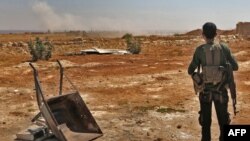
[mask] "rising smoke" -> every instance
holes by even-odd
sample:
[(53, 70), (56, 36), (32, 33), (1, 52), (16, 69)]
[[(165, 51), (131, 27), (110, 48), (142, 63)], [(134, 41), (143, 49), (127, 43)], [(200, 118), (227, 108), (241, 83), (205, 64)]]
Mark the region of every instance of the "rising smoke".
[(109, 31), (123, 31), (136, 30), (137, 28), (135, 25), (135, 23), (127, 19), (121, 18), (116, 18), (114, 19), (109, 17), (97, 16), (92, 16), (88, 19), (83, 16), (75, 15), (68, 13), (60, 13), (56, 12), (56, 10), (45, 1), (37, 0), (33, 1), (32, 9), (35, 14), (36, 14), (38, 19), (41, 24), (41, 28), (45, 30), (48, 29), (53, 31), (76, 30), (88, 30)]
[(156, 15), (152, 16), (148, 12), (141, 15), (134, 14), (136, 18), (131, 17), (127, 17), (123, 15), (119, 15), (115, 17), (109, 16), (104, 16), (100, 13), (96, 13), (94, 12), (87, 16), (81, 15), (74, 15), (65, 11), (61, 13), (57, 11), (44, 0), (33, 0), (32, 7), (32, 11), (36, 14), (40, 24), (40, 28), (44, 30), (59, 31), (80, 30), (84, 30), (91, 31), (89, 30), (100, 31), (124, 31), (134, 33), (146, 33), (149, 31), (155, 34), (164, 34), (166, 32), (158, 29), (163, 29), (167, 27), (165, 23), (161, 22), (161, 18), (156, 18)]
[(37, 16), (40, 21), (41, 25), (43, 29), (48, 29), (53, 31), (60, 30), (82, 30), (86, 29), (86, 28), (81, 20), (82, 19), (78, 16), (77, 16), (67, 13), (60, 14), (55, 11), (47, 2), (43, 1), (35, 1), (32, 7), (32, 9)]

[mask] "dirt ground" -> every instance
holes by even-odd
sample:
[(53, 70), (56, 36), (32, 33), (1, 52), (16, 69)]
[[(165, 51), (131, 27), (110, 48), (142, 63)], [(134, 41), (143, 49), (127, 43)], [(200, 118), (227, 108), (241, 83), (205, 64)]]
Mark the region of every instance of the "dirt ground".
[[(141, 36), (136, 38), (142, 42), (142, 52), (138, 55), (97, 55), (65, 56), (64, 53), (69, 52), (75, 52), (95, 46), (102, 48), (111, 48), (126, 49), (126, 45), (124, 40), (120, 38), (113, 38), (91, 37), (85, 35), (65, 34), (12, 34), (0, 35), (0, 43), (3, 44), (11, 42), (26, 42), (38, 36), (43, 38), (48, 36), (55, 46), (53, 57), (48, 61), (39, 61), (34, 63), (39, 71), (39, 75), (44, 93), (47, 98), (58, 95), (59, 79), (59, 69), (55, 62), (59, 58), (65, 68), (65, 73), (76, 86), (104, 134), (104, 135), (96, 141), (196, 141), (200, 140), (200, 127), (198, 123), (198, 113), (199, 109), (198, 98), (194, 93), (192, 82), (190, 77), (187, 73), (187, 68), (195, 48), (203, 42), (200, 36)], [(10, 141), (15, 139), (15, 134), (26, 127), (31, 124), (31, 120), (38, 112), (34, 88), (33, 73), (27, 62), (32, 58), (29, 54), (27, 46), (0, 46), (0, 141)], [(222, 36), (228, 44), (239, 63), (240, 70), (234, 74), (237, 83), (238, 103), (237, 107), (240, 112), (235, 116), (231, 114), (232, 124), (250, 124), (250, 94), (249, 90), (250, 80), (250, 42), (234, 35), (230, 36)], [(217, 119), (215, 112), (213, 112), (212, 136), (214, 141), (219, 139)], [(64, 86), (64, 94), (74, 90), (65, 79)], [(233, 113), (231, 100), (229, 104), (229, 113)], [(75, 38), (80, 36), (83, 40), (77, 42)]]

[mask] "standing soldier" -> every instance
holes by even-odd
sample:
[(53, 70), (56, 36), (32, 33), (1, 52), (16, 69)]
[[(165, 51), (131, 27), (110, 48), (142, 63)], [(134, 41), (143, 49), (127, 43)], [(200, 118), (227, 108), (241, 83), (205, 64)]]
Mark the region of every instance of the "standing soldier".
[[(230, 50), (226, 44), (219, 43), (215, 43), (214, 39), (217, 34), (216, 31), (217, 31), (216, 24), (208, 22), (203, 25), (202, 35), (206, 43), (196, 48), (193, 58), (189, 66), (188, 71), (189, 75), (192, 75), (194, 82), (195, 86), (199, 86), (200, 89), (196, 90), (196, 92), (199, 92), (200, 107), (199, 116), (199, 122), (202, 128), (202, 141), (211, 141), (211, 120), (212, 102), (214, 102), (216, 112), (218, 121), (220, 128), (220, 141), (223, 141), (223, 130), (222, 132), (223, 125), (226, 125), (230, 123), (230, 117), (228, 111), (228, 101), (229, 99), (227, 90), (225, 86), (227, 84), (234, 84), (234, 82), (232, 83), (233, 76), (230, 77), (229, 68), (228, 66), (231, 66), (231, 70), (238, 70), (238, 65), (231, 53)], [(200, 68), (201, 67), (202, 71), (200, 74)], [(197, 68), (198, 72), (194, 72)], [(230, 86), (234, 86), (235, 91), (235, 84)], [(231, 89), (230, 87), (231, 95), (232, 93)]]

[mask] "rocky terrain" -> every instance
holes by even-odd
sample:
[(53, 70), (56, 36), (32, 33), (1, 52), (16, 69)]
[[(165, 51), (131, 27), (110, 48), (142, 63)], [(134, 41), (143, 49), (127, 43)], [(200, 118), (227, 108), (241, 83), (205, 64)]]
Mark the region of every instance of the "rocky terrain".
[[(199, 45), (203, 43), (202, 37), (197, 35), (153, 36), (138, 36), (135, 38), (141, 42), (142, 48), (140, 55), (87, 55), (65, 56), (64, 54), (70, 52), (78, 52), (83, 49), (88, 49), (93, 47), (119, 49), (126, 49), (126, 44), (124, 40), (119, 37), (114, 38), (110, 38), (99, 36), (89, 36), (81, 34), (52, 33), (50, 34), (4, 34), (0, 35), (0, 127), (0, 141), (10, 141), (14, 139), (16, 133), (30, 125), (32, 119), (38, 111), (34, 90), (33, 73), (27, 62), (31, 59), (28, 49), (28, 42), (36, 37), (44, 38), (48, 37), (54, 45), (53, 56), (49, 61), (39, 61), (35, 63), (38, 69), (44, 93), (47, 98), (58, 95), (59, 77), (59, 69), (55, 62), (59, 58), (65, 68), (65, 72), (81, 93), (81, 96), (88, 106), (105, 135), (97, 141), (195, 141), (200, 139), (200, 127), (198, 123), (198, 113), (199, 109), (198, 98), (194, 93), (192, 82), (190, 77), (187, 73), (187, 69), (195, 49)], [(249, 90), (250, 80), (250, 41), (246, 40), (235, 34), (229, 35), (221, 35), (218, 39), (227, 43), (238, 61), (240, 66), (239, 72), (235, 72), (235, 78), (237, 83), (238, 97), (238, 103), (237, 107), (239, 111), (237, 116), (231, 114), (232, 124), (250, 124), (250, 94)], [(213, 115), (212, 136), (214, 141), (218, 139), (218, 133), (217, 118), (214, 112)], [(64, 94), (73, 90), (67, 81), (64, 84)], [(229, 110), (232, 114), (232, 105), (230, 100), (229, 105)]]

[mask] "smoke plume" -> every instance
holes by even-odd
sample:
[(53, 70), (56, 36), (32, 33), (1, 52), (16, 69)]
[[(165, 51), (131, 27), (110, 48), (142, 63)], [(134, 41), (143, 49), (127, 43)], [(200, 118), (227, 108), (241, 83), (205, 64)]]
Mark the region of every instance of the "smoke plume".
[(87, 28), (83, 25), (80, 17), (66, 13), (61, 14), (57, 13), (56, 12), (49, 4), (44, 1), (37, 1), (33, 4), (32, 9), (35, 13), (40, 21), (41, 25), (43, 29), (48, 29), (53, 31), (58, 30), (83, 30)]

